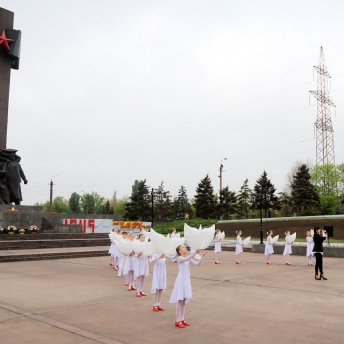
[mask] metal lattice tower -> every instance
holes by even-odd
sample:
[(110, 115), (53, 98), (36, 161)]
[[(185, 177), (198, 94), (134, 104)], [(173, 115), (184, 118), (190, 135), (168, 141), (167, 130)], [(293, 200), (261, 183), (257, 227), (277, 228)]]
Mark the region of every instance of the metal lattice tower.
[(323, 52), (323, 47), (320, 48), (319, 64), (313, 68), (318, 72), (317, 79), (317, 91), (309, 91), (317, 100), (317, 117), (315, 122), (316, 142), (316, 165), (335, 164), (334, 141), (334, 132), (331, 119), (330, 106), (336, 106), (329, 95), (328, 79), (332, 77), (328, 73)]

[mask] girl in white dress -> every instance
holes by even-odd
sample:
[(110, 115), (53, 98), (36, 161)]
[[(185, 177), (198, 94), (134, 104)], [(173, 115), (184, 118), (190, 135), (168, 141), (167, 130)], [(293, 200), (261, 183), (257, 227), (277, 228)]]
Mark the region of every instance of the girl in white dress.
[[(128, 285), (128, 291), (135, 290), (134, 281), (135, 281), (134, 276), (135, 263), (136, 259), (134, 250), (128, 255), (124, 255), (123, 273), (126, 277), (126, 285)], [(128, 234), (129, 241), (133, 241), (135, 237), (135, 234), (136, 233), (132, 232)]]
[(272, 264), (270, 260), (270, 255), (274, 253), (272, 239), (273, 231), (271, 230), (270, 229), (267, 233), (268, 235), (266, 244), (265, 249), (266, 260), (266, 264)]
[(312, 262), (313, 252), (314, 243), (313, 238), (310, 231), (307, 231), (306, 233), (307, 249), (306, 256), (308, 259), (308, 266), (314, 266)]
[[(190, 263), (197, 266), (201, 265), (202, 257), (209, 251), (202, 251), (199, 249), (193, 253), (187, 255), (189, 250), (183, 245), (179, 245), (176, 250), (178, 256), (177, 260), (178, 264), (178, 270), (179, 270), (170, 299), (170, 303), (176, 303), (176, 317), (175, 326), (182, 328), (190, 325), (185, 319), (185, 304), (189, 301), (192, 296), (191, 284), (190, 275)], [(201, 255), (201, 258), (198, 262), (192, 259), (196, 253)]]
[[(144, 285), (145, 277), (149, 275), (149, 268), (148, 257), (143, 255), (143, 254), (142, 250), (141, 252), (136, 252), (136, 258), (134, 272), (134, 277), (136, 280), (137, 293), (136, 294), (137, 297), (146, 296), (146, 295), (143, 290), (144, 289)], [(139, 237), (139, 241), (142, 243), (146, 242), (145, 241), (145, 235), (140, 233)]]
[(289, 263), (290, 254), (292, 254), (292, 247), (291, 247), (293, 243), (292, 241), (292, 243), (288, 243), (287, 241), (287, 237), (290, 236), (290, 231), (286, 231), (288, 232), (285, 232), (286, 237), (286, 241), (285, 248), (283, 254), (285, 257), (286, 255), (286, 265), (291, 265), (290, 261)]
[(157, 312), (160, 311), (164, 311), (164, 307), (161, 307), (161, 302), (162, 294), (163, 290), (166, 290), (166, 266), (165, 262), (166, 260), (164, 254), (153, 254), (149, 261), (154, 264), (151, 293), (155, 295), (154, 302), (153, 311)]
[(215, 264), (220, 264), (219, 259), (219, 254), (222, 250), (221, 245), (222, 238), (219, 238), (219, 234), (221, 234), (220, 228), (216, 230), (215, 241), (215, 246), (214, 250), (215, 256)]
[[(124, 258), (124, 254), (120, 252), (119, 251), (118, 258), (118, 277), (122, 276), (123, 270)], [(122, 234), (122, 238), (125, 240), (127, 240), (127, 232), (123, 232)], [(128, 285), (127, 280), (125, 284), (126, 286)]]
[(236, 231), (237, 236), (236, 249), (236, 264), (241, 264), (241, 262), (239, 260), (239, 256), (243, 251), (243, 243), (241, 237), (242, 233), (239, 229), (239, 231)]

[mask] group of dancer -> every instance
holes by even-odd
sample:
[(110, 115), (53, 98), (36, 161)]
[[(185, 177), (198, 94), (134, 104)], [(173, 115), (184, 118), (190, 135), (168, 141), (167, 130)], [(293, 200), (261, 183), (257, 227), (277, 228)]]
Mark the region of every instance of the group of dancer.
[[(147, 296), (144, 292), (144, 287), (145, 277), (149, 275), (149, 262), (154, 264), (152, 279), (151, 293), (154, 294), (153, 312), (165, 311), (161, 304), (163, 290), (166, 290), (166, 282), (167, 278), (166, 267), (166, 258), (178, 262), (178, 273), (169, 303), (176, 303), (176, 315), (175, 326), (179, 328), (184, 328), (191, 325), (185, 319), (185, 305), (191, 299), (192, 295), (190, 272), (190, 263), (197, 266), (201, 264), (203, 256), (209, 251), (197, 250), (189, 254), (187, 247), (184, 245), (179, 245), (176, 249), (176, 253), (173, 257), (157, 253), (150, 256), (145, 256), (141, 251), (135, 252), (133, 251), (129, 254), (122, 254), (116, 247), (112, 242), (109, 251), (111, 255), (110, 266), (114, 268), (118, 272), (118, 276), (125, 276), (125, 286), (128, 286), (128, 291), (136, 290), (136, 297)], [(135, 232), (123, 232), (117, 229), (116, 234), (126, 240), (134, 241), (136, 238)], [(141, 228), (138, 240), (143, 243), (146, 238)], [(199, 260), (193, 259), (196, 254), (201, 255)]]
[[(129, 291), (136, 290), (136, 297), (146, 296), (144, 289), (145, 277), (149, 276), (149, 262), (154, 264), (152, 279), (151, 295), (154, 294), (153, 312), (165, 311), (161, 304), (162, 294), (166, 287), (167, 276), (166, 269), (166, 257), (173, 262), (178, 263), (178, 273), (170, 299), (169, 303), (176, 303), (176, 316), (175, 327), (184, 328), (191, 325), (185, 319), (185, 305), (191, 299), (192, 295), (190, 272), (190, 264), (197, 266), (201, 264), (203, 256), (209, 251), (193, 250), (190, 253), (185, 245), (179, 245), (176, 249), (176, 254), (172, 256), (168, 256), (164, 254), (156, 253), (150, 256), (146, 256), (138, 249), (127, 254), (121, 253), (116, 247), (112, 242), (109, 251), (111, 258), (110, 265), (114, 270), (118, 272), (118, 276), (125, 276), (125, 286), (127, 286)], [(319, 227), (315, 227), (314, 237), (309, 230), (306, 235), (307, 245), (307, 252), (308, 266), (314, 266), (312, 262), (312, 256), (316, 256), (315, 273), (316, 280), (324, 279), (328, 279), (324, 276), (322, 266), (323, 242), (328, 237), (322, 235)], [(125, 232), (119, 229), (115, 232), (125, 240), (134, 241), (136, 240), (142, 243), (146, 241), (145, 232), (142, 228), (137, 240), (134, 232)], [(273, 246), (274, 243), (272, 239), (273, 231), (269, 230), (265, 250), (266, 260), (266, 264), (271, 265), (270, 256), (274, 253)], [(219, 255), (221, 251), (221, 244), (223, 239), (220, 235), (220, 230), (217, 230), (215, 236), (215, 264), (220, 264), (219, 259)], [(241, 264), (239, 257), (242, 252), (244, 244), (241, 238), (242, 232), (237, 230), (236, 249), (236, 264)], [(287, 258), (286, 264), (291, 266), (290, 259), (293, 242), (287, 239), (291, 232), (287, 231), (285, 248), (283, 253)], [(195, 254), (199, 254), (199, 260), (195, 259)], [(171, 235), (177, 235), (174, 228)]]
[[(327, 233), (321, 231), (320, 227), (316, 226), (318, 227), (314, 227), (314, 233), (313, 237), (310, 230), (306, 232), (306, 245), (307, 243), (306, 255), (308, 262), (308, 266), (315, 266), (312, 262), (312, 258), (314, 255), (316, 259), (315, 270), (315, 279), (319, 280), (322, 279), (327, 280), (323, 272), (323, 263), (322, 259), (323, 255), (323, 242), (327, 240)], [(270, 257), (274, 253), (272, 236), (274, 231), (270, 230), (266, 233), (268, 235), (265, 247), (266, 263), (268, 265), (272, 264)], [(289, 240), (290, 232), (288, 231), (285, 233), (286, 237), (286, 242), (283, 254), (286, 258), (286, 265), (291, 265), (290, 260), (290, 256), (292, 253), (292, 246), (294, 242)]]

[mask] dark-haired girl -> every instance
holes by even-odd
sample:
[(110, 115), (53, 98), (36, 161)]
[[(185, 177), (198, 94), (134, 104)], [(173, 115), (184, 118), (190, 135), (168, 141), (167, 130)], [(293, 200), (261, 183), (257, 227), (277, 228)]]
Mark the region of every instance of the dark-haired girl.
[(267, 233), (268, 235), (266, 244), (265, 249), (266, 260), (266, 264), (272, 264), (270, 260), (270, 255), (274, 253), (273, 246), (272, 238), (273, 232), (274, 231), (270, 230)]
[[(179, 270), (170, 299), (170, 303), (176, 303), (176, 317), (175, 326), (182, 328), (190, 325), (185, 319), (185, 306), (192, 296), (191, 282), (190, 277), (190, 263), (194, 265), (199, 266), (201, 263), (203, 256), (209, 251), (204, 251), (198, 250), (188, 255), (188, 249), (183, 245), (179, 245), (176, 250), (178, 256), (177, 260), (178, 264), (178, 270)], [(196, 253), (201, 255), (201, 258), (198, 262), (192, 259), (196, 254)]]
[[(136, 258), (134, 270), (134, 277), (136, 281), (136, 285), (137, 291), (136, 295), (137, 297), (146, 296), (146, 295), (143, 290), (144, 289), (144, 285), (145, 277), (149, 275), (149, 268), (148, 257), (143, 255), (143, 251), (136, 253)], [(142, 243), (146, 242), (145, 241), (145, 235), (140, 233), (139, 237), (139, 241)]]
[(243, 243), (241, 237), (242, 233), (240, 229), (239, 231), (236, 231), (237, 236), (236, 249), (236, 264), (241, 264), (240, 259), (239, 261), (239, 256), (243, 251)]

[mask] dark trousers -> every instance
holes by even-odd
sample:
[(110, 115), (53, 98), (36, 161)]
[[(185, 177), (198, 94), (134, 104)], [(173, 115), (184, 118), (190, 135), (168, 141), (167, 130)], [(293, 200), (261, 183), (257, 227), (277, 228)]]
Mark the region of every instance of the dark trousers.
[(323, 257), (321, 253), (315, 253), (314, 255), (316, 259), (315, 270), (315, 274), (318, 275), (318, 271), (320, 271), (320, 274), (323, 274)]

